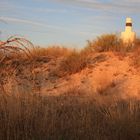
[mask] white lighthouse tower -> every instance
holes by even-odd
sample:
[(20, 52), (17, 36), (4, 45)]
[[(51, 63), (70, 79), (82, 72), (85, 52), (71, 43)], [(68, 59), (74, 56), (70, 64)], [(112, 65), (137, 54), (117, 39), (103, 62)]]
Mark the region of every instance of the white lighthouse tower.
[(136, 38), (136, 33), (132, 31), (132, 19), (130, 18), (126, 18), (126, 22), (125, 31), (121, 33), (121, 39), (122, 39), (124, 43), (133, 43)]

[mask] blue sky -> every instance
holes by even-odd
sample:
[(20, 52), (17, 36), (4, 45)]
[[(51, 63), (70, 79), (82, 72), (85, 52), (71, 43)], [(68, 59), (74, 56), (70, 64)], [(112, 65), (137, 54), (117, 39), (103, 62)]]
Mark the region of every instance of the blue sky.
[(86, 40), (90, 40), (94, 39), (98, 36), (105, 33), (119, 33), (124, 30), (125, 22), (125, 17), (132, 17), (133, 21), (133, 28), (135, 32), (136, 30), (137, 35), (140, 35), (140, 0), (0, 0), (0, 39), (4, 40), (12, 35), (19, 35), (24, 37), (30, 40), (35, 44), (44, 46), (60, 44), (58, 45), (64, 45), (70, 47), (84, 47), (86, 44)]

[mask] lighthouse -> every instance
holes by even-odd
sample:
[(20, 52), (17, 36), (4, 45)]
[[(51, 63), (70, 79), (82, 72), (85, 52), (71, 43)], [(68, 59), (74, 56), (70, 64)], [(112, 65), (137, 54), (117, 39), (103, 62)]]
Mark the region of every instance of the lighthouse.
[(132, 19), (130, 18), (126, 18), (126, 20), (125, 31), (121, 33), (121, 38), (124, 44), (125, 42), (126, 44), (129, 43), (133, 43), (136, 38), (136, 33), (132, 31)]

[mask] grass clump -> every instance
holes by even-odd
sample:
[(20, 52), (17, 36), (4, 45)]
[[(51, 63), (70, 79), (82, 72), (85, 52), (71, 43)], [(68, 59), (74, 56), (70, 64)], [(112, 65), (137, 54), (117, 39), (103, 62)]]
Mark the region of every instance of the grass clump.
[(125, 45), (118, 35), (114, 34), (104, 34), (98, 37), (97, 38), (97, 39), (92, 41), (88, 41), (88, 43), (87, 47), (91, 49), (90, 50), (94, 51), (95, 52), (110, 52), (108, 51), (114, 52), (118, 52), (122, 53), (129, 52), (133, 49), (134, 45), (135, 44), (130, 43), (126, 44)]
[(88, 42), (88, 46), (90, 47), (95, 51), (99, 52), (114, 51), (119, 51), (122, 44), (122, 43), (118, 36), (114, 34), (104, 34), (98, 37), (97, 38), (97, 39), (91, 42), (91, 41)]
[(87, 55), (84, 54), (84, 53), (76, 51), (73, 51), (71, 54), (64, 58), (60, 64), (60, 69), (63, 73), (72, 74), (80, 71), (85, 68), (88, 64), (88, 59)]

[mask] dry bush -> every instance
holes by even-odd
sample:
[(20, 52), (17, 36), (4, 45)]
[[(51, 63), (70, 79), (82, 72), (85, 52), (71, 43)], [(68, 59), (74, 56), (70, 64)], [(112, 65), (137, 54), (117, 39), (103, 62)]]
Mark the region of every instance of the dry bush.
[(140, 66), (140, 49), (137, 49), (134, 53), (133, 57), (132, 61), (133, 59), (133, 63), (134, 67), (139, 68)]
[(98, 52), (106, 52), (110, 51), (124, 53), (131, 51), (133, 47), (133, 44), (129, 43), (128, 44), (124, 44), (120, 38), (115, 34), (104, 34), (98, 37), (97, 38), (97, 39), (92, 41), (88, 41), (87, 49), (88, 47), (91, 51), (95, 52), (93, 51)]
[(24, 38), (13, 36), (12, 36), (5, 41), (0, 43), (0, 63), (4, 61), (6, 58), (7, 60), (7, 58), (12, 60), (17, 59), (25, 59), (29, 58), (28, 59), (32, 57), (32, 53), (31, 53), (30, 49), (33, 49), (34, 47), (34, 45), (29, 41)]
[(135, 66), (133, 67), (140, 68), (140, 38), (137, 38), (134, 43), (133, 51), (131, 52), (133, 52), (132, 57), (132, 64)]
[(85, 68), (88, 64), (88, 59), (87, 55), (86, 55), (83, 53), (77, 51), (73, 51), (72, 53), (71, 51), (71, 54), (64, 58), (64, 60), (60, 63), (60, 67), (59, 68), (62, 74), (64, 73), (71, 74), (76, 73), (80, 71)]
[(120, 49), (120, 41), (117, 35), (113, 34), (105, 34), (103, 35), (102, 35), (98, 37), (97, 38), (95, 41), (91, 42), (89, 40), (89, 46), (93, 48), (95, 51), (100, 52), (112, 51), (116, 51)]

